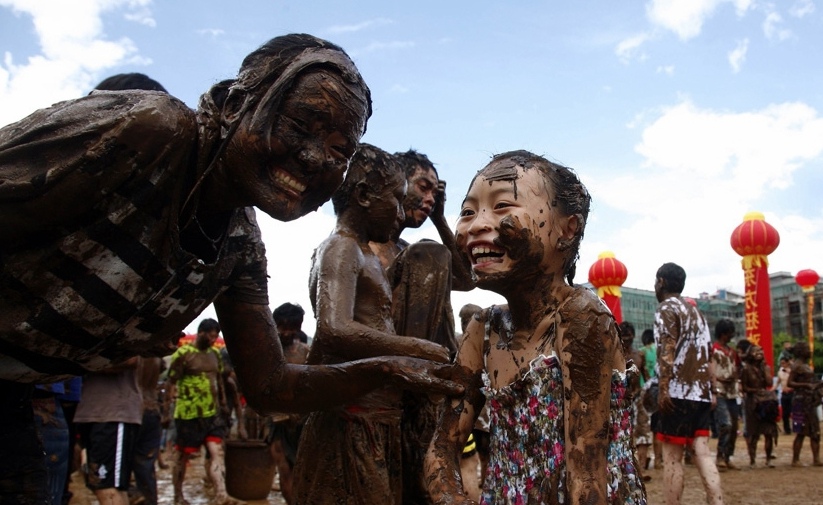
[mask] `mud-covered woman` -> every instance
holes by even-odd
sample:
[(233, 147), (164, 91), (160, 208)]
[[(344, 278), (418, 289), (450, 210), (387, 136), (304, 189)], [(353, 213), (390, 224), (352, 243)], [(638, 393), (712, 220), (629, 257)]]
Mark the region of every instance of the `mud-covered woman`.
[(265, 249), (255, 219), (253, 205), (280, 221), (293, 220), (321, 206), (340, 184), (371, 112), (370, 91), (342, 48), (308, 35), (291, 35), (271, 40), (245, 58), (236, 79), (219, 83), (201, 97), (197, 112), (165, 93), (141, 91), (97, 92), (80, 99), (59, 103), (0, 130), (0, 260), (2, 271), (0, 289), (0, 421), (3, 425), (20, 426), (20, 434), (6, 429), (0, 436), (0, 480), (33, 489), (40, 483), (26, 484), (42, 467), (28, 471), (18, 455), (37, 453), (37, 443), (31, 432), (30, 384), (98, 370), (137, 354), (169, 353), (169, 344), (209, 304), (213, 302), (245, 397), (259, 411), (307, 411), (354, 398), (386, 382), (428, 384), (436, 381), (425, 362), (382, 358), (350, 364), (314, 367), (286, 364), (268, 305)]
[(765, 465), (773, 468), (772, 457), (773, 447), (776, 443), (778, 435), (776, 419), (778, 411), (777, 397), (770, 390), (772, 383), (772, 375), (770, 367), (765, 363), (763, 350), (760, 346), (752, 345), (744, 357), (745, 365), (740, 373), (741, 389), (745, 396), (746, 420), (746, 430), (748, 434), (747, 445), (751, 467), (755, 466), (757, 445), (761, 434), (764, 438), (764, 447), (766, 455)]
[(797, 342), (792, 349), (795, 360), (788, 381), (788, 386), (794, 389), (794, 394), (791, 417), (792, 421), (792, 430), (796, 435), (793, 444), (793, 451), (792, 466), (801, 467), (800, 454), (805, 436), (809, 438), (814, 466), (823, 466), (819, 456), (820, 448), (820, 420), (817, 413), (817, 408), (820, 404), (820, 389), (823, 385), (823, 381), (817, 381), (814, 372), (808, 364), (811, 355), (808, 343), (804, 342)]
[(427, 455), (425, 471), (434, 503), (472, 503), (464, 496), (459, 474), (459, 454), (485, 401), (489, 401), (491, 449), (490, 461), (481, 496), (481, 504), (592, 503), (645, 503), (645, 492), (631, 451), (630, 410), (621, 406), (627, 383), (627, 372), (613, 316), (590, 290), (572, 284), (579, 247), (590, 208), (590, 196), (572, 170), (525, 151), (498, 154), (476, 175), (463, 202), (456, 233), (458, 245), (469, 258), (478, 287), (502, 294), (509, 304), (485, 308), (469, 324), (456, 361), (456, 376), (466, 387), (465, 394), (451, 399)]

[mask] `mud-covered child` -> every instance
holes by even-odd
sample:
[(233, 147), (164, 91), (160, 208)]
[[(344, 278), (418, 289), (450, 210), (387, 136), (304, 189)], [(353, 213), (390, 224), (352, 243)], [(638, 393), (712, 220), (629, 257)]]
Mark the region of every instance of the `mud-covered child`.
[[(310, 276), (310, 297), (317, 321), (316, 333), (308, 360), (308, 364), (328, 364), (379, 356), (406, 356), (446, 362), (449, 355), (444, 347), (429, 341), (395, 334), (391, 310), (391, 290), (379, 259), (369, 247), (369, 241), (386, 242), (397, 221), (403, 217), (402, 203), (406, 190), (406, 175), (389, 154), (373, 146), (361, 144), (353, 158), (345, 181), (332, 198), (337, 221), (334, 231), (315, 251)], [(400, 435), (401, 389), (387, 386), (361, 398), (356, 403), (311, 414), (302, 434), (294, 474), (294, 498), (296, 504), (400, 504), (402, 488)]]
[(646, 503), (645, 494), (632, 453), (630, 415), (622, 401), (626, 391), (626, 366), (613, 316), (592, 291), (572, 284), (578, 252), (590, 206), (590, 196), (573, 171), (524, 150), (498, 155), (476, 175), (463, 202), (456, 232), (457, 246), (468, 255), (478, 287), (502, 294), (509, 304), (483, 309), (468, 325), (458, 354), (454, 379), (466, 386), (465, 394), (451, 399), (427, 454), (426, 467), (430, 493), (435, 503), (474, 503), (465, 497), (458, 470), (462, 448), (486, 399), (489, 403), (490, 429), (490, 461), (479, 501), (484, 504), (519, 504)]

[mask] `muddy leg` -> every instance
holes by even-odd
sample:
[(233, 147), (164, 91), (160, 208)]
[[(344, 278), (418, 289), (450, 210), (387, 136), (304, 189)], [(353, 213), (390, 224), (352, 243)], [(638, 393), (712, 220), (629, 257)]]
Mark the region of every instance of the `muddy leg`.
[(182, 489), (182, 485), (185, 478), (186, 467), (189, 457), (185, 452), (179, 449), (175, 449), (172, 476), (174, 492), (174, 501), (175, 505), (181, 505), (187, 503), (184, 498)]
[(644, 474), (647, 467), (649, 445), (647, 444), (637, 445), (638, 471), (642, 479), (646, 480)]
[(797, 434), (795, 439), (793, 443), (793, 451), (792, 466), (800, 466), (799, 460), (800, 452), (802, 448), (804, 435), (800, 434)]
[(810, 436), (810, 444), (813, 457), (813, 466), (823, 466), (823, 462), (822, 464), (819, 457), (820, 442), (819, 437), (811, 438)]
[(662, 447), (664, 486), (667, 505), (679, 505), (681, 500), (683, 489), (683, 470), (681, 461), (683, 454), (684, 446), (667, 442), (663, 442)]
[(770, 436), (764, 436), (764, 443), (766, 455), (766, 466), (772, 468), (776, 467), (771, 460), (772, 459), (773, 445), (773, 438)]
[(694, 455), (694, 461), (703, 482), (707, 495), (707, 503), (711, 505), (723, 505), (722, 491), (719, 474), (717, 468), (709, 450), (708, 437), (703, 436), (695, 438), (693, 445)]
[(282, 495), (287, 504), (291, 505), (292, 501), (292, 469), (288, 462), (285, 451), (283, 447), (283, 443), (279, 440), (275, 439), (269, 447), (279, 475), (280, 489)]
[(759, 435), (754, 435), (750, 434), (747, 442), (747, 446), (750, 458), (750, 466), (755, 468), (756, 464), (756, 449), (759, 438)]

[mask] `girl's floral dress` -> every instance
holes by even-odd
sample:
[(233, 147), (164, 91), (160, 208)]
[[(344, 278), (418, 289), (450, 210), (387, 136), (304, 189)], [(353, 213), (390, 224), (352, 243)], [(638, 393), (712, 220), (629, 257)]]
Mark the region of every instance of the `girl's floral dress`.
[[(555, 355), (548, 357), (541, 355), (532, 361), (528, 372), (521, 378), (499, 390), (490, 389), (487, 375), (484, 390), (489, 408), (491, 447), (490, 463), (481, 498), (481, 504), (492, 505), (562, 504), (570, 502), (566, 487), (566, 462), (565, 458), (562, 373), (559, 361)], [(627, 376), (615, 371), (612, 378), (610, 443), (608, 457), (608, 495), (610, 504), (646, 504), (645, 492), (637, 471), (633, 454), (630, 403), (623, 400), (626, 392)]]

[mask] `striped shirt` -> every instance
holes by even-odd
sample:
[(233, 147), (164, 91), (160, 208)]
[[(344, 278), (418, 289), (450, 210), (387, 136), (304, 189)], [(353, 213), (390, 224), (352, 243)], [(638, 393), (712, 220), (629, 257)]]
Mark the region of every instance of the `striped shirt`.
[(136, 354), (151, 354), (151, 349), (174, 338), (218, 296), (230, 296), (241, 302), (268, 305), (265, 251), (252, 208), (238, 209), (220, 218), (223, 231), (210, 254), (197, 247), (178, 231), (179, 208), (202, 167), (198, 167), (198, 150), (208, 150), (199, 141), (195, 114), (178, 100), (158, 91), (100, 92), (41, 110), (0, 130), (0, 257), (0, 378), (22, 382), (51, 381), (56, 377), (85, 374)]

